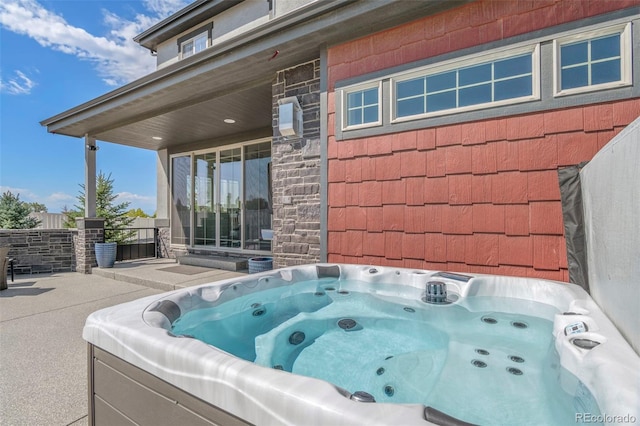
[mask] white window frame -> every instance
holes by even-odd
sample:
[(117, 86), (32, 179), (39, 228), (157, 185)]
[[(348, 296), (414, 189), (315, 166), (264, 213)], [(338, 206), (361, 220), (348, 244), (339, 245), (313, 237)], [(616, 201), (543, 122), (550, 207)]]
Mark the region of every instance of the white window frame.
[[(338, 97), (341, 107), (341, 122), (342, 130), (352, 130), (373, 127), (382, 125), (382, 108), (383, 106), (382, 81), (376, 80), (342, 88)], [(355, 92), (360, 92), (377, 87), (378, 95), (378, 116), (376, 121), (354, 125), (348, 125), (348, 112), (347, 103), (348, 95)]]
[[(625, 23), (588, 30), (558, 38), (553, 40), (553, 56), (554, 74), (553, 78), (554, 90), (554, 97), (558, 97), (581, 93), (597, 91), (628, 86), (632, 85), (632, 39), (631, 22), (625, 22)], [(620, 33), (620, 44), (621, 79), (619, 81), (585, 86), (562, 90), (561, 87), (561, 59), (560, 50), (562, 45), (568, 44)]]
[[(173, 216), (173, 159), (181, 157), (189, 157), (190, 165), (190, 173), (188, 183), (188, 189), (189, 195), (188, 204), (190, 212), (189, 225), (190, 231), (186, 238), (187, 242), (185, 244), (169, 242), (171, 247), (180, 248), (207, 248), (212, 251), (216, 251), (242, 253), (252, 253), (261, 254), (266, 252), (261, 250), (249, 250), (244, 247), (245, 243), (244, 237), (241, 233), (241, 244), (239, 248), (221, 247), (216, 245), (212, 246), (195, 245), (195, 223), (194, 214), (196, 203), (195, 197), (196, 179), (196, 168), (194, 162), (196, 156), (203, 154), (207, 154), (216, 153), (216, 163), (219, 164), (220, 158), (220, 152), (239, 148), (241, 152), (241, 157), (240, 173), (242, 181), (240, 188), (241, 209), (240, 226), (243, 231), (245, 228), (245, 216), (244, 212), (245, 194), (244, 186), (245, 182), (245, 147), (266, 142), (270, 142), (274, 139), (270, 137), (266, 137), (225, 145), (221, 145), (214, 148), (207, 148), (190, 151), (179, 152), (169, 155), (170, 170), (169, 175), (169, 192), (170, 221), (176, 220)], [(221, 185), (219, 177), (220, 169), (218, 168), (214, 177), (218, 184), (214, 189), (213, 198), (217, 200), (216, 207), (216, 212), (219, 213)], [(170, 241), (172, 236), (170, 228)], [(273, 145), (272, 147), (272, 159), (273, 157)]]
[[(210, 43), (207, 30), (203, 32), (195, 35), (195, 36), (188, 39), (184, 41), (180, 44), (180, 51), (181, 59), (184, 59), (194, 55), (194, 54), (198, 53), (207, 48), (210, 47)], [(196, 51), (196, 40), (202, 38), (203, 36), (206, 40), (204, 49)], [(185, 55), (185, 46), (190, 43), (193, 43), (193, 46), (189, 53)]]
[[(497, 49), (477, 54), (442, 62), (391, 76), (390, 81), (391, 101), (390, 116), (390, 123), (396, 123), (465, 112), (532, 101), (540, 99), (540, 43), (530, 43), (505, 50)], [(532, 54), (532, 94), (520, 97), (454, 108), (402, 117), (397, 117), (397, 106), (395, 89), (397, 82), (433, 75), (471, 66), (508, 59), (522, 54)]]

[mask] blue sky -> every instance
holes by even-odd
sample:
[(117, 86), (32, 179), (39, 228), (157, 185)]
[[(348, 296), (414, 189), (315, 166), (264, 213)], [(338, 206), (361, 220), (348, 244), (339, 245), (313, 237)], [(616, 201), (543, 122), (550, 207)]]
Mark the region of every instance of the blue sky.
[[(132, 38), (167, 16), (188, 4), (186, 0), (156, 0), (134, 1), (104, 0), (63, 0), (35, 1), (1, 0), (0, 5), (0, 190), (19, 194), (22, 201), (43, 203), (52, 212), (59, 212), (66, 207), (72, 209), (84, 181), (84, 139), (48, 134), (40, 122), (147, 74), (155, 69), (155, 60), (148, 51), (133, 42)], [(156, 208), (156, 152), (98, 141), (97, 168), (107, 174), (111, 173), (118, 201), (130, 201), (130, 208), (139, 208), (152, 215)]]

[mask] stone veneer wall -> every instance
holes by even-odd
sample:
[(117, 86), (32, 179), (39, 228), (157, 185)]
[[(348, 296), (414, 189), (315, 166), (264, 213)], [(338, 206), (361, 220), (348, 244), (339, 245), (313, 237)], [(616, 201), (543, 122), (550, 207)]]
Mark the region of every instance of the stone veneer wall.
[(170, 228), (166, 227), (158, 227), (158, 244), (157, 253), (158, 257), (163, 258), (176, 258), (176, 253), (171, 249), (170, 236)]
[(76, 272), (90, 274), (91, 268), (97, 266), (95, 251), (95, 243), (100, 242), (104, 242), (104, 219), (100, 218), (79, 218), (76, 220), (78, 232), (75, 247), (75, 251), (77, 262)]
[[(274, 136), (272, 144), (273, 218), (274, 238), (272, 248), (275, 268), (318, 262), (320, 258), (320, 70), (320, 59), (312, 61), (278, 72), (273, 87), (273, 118)], [(302, 138), (286, 139), (279, 134), (278, 127), (278, 99), (296, 96), (303, 110), (304, 129)]]
[(65, 272), (76, 271), (76, 259), (74, 247), (74, 240), (77, 236), (77, 231), (70, 229), (16, 229), (6, 230), (2, 229), (0, 233), (0, 246), (10, 246), (9, 257), (15, 259), (14, 271), (18, 274), (57, 272)]

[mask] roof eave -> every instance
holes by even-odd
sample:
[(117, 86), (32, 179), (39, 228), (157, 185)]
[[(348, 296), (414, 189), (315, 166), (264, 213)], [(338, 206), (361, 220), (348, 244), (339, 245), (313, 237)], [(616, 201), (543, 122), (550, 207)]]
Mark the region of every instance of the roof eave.
[(133, 40), (149, 50), (154, 51), (157, 49), (157, 45), (191, 28), (199, 22), (208, 19), (229, 9), (244, 1), (245, 0), (197, 0), (133, 38)]

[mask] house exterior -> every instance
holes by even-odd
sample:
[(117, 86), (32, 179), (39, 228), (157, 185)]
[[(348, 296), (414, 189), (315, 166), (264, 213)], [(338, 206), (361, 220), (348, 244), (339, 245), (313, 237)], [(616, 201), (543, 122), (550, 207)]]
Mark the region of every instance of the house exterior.
[(88, 202), (95, 169), (96, 139), (157, 151), (158, 221), (169, 254), (191, 252), (273, 256), (275, 267), (323, 261), (370, 264), (537, 277), (569, 281), (558, 169), (591, 160), (595, 153), (640, 114), (640, 0), (453, 1), (409, 1), (215, 0), (195, 2), (135, 38), (157, 58), (156, 72), (42, 122), (50, 132), (80, 137), (86, 145)]

